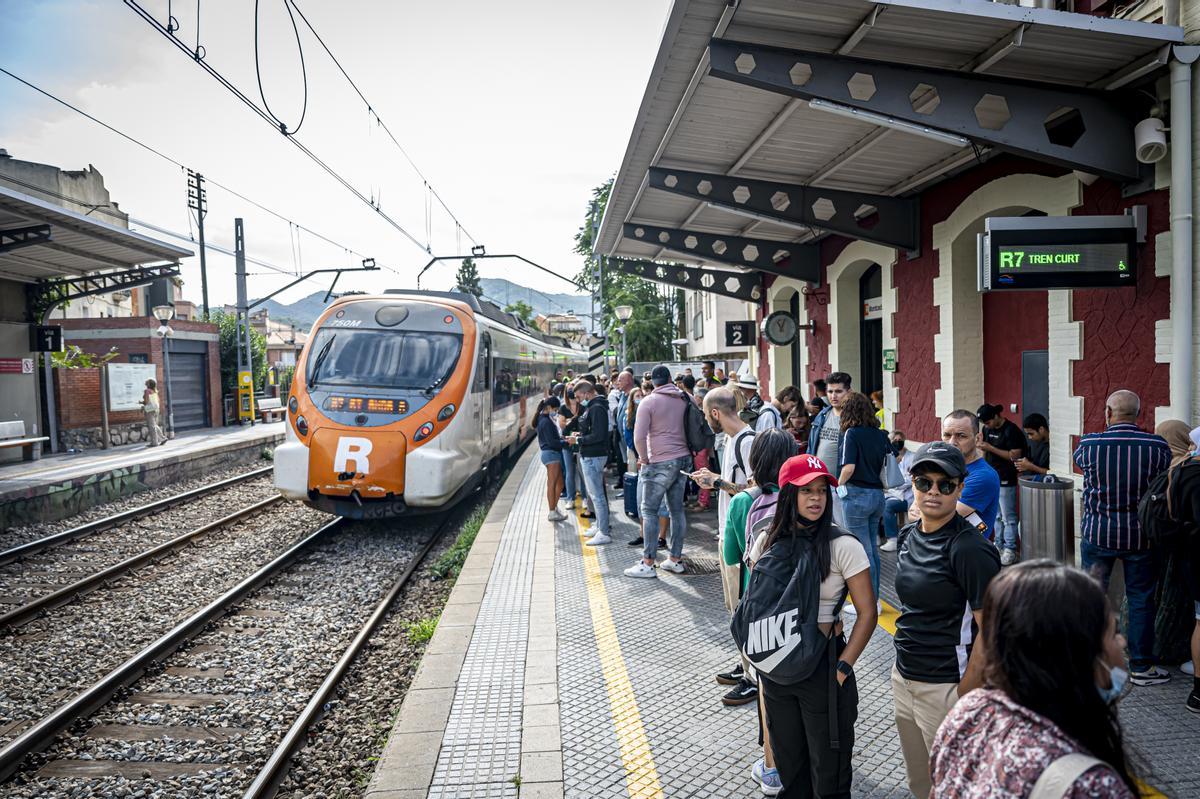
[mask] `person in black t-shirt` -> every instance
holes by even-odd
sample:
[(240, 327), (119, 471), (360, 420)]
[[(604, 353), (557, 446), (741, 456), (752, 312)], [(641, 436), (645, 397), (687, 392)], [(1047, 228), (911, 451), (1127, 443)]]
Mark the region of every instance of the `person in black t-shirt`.
[(1015, 464), (1021, 476), (1030, 477), (1049, 474), (1049, 436), (1048, 423), (1046, 417), (1039, 413), (1033, 413), (1026, 416), (1023, 421), (1023, 427), (1028, 443), (1028, 455), (1017, 460)]
[(915, 503), (920, 519), (901, 530), (894, 587), (902, 606), (894, 639), (896, 660), (892, 675), (896, 722), (911, 792), (919, 799), (927, 799), (930, 789), (929, 753), (938, 727), (960, 696), (981, 684), (982, 659), (972, 645), (978, 633), (984, 594), (989, 582), (1000, 570), (999, 553), (956, 511), (967, 469), (959, 448), (944, 442), (931, 442), (915, 452), (911, 467)]
[(982, 442), (978, 445), (984, 452), (987, 463), (995, 469), (1000, 478), (999, 509), (996, 522), (995, 540), (1001, 551), (1001, 563), (1009, 566), (1017, 561), (1016, 550), (1018, 545), (1019, 523), (1017, 512), (1017, 498), (1018, 476), (1015, 462), (1028, 454), (1028, 443), (1021, 429), (1002, 415), (1003, 406), (985, 404), (978, 409), (977, 414), (982, 425)]

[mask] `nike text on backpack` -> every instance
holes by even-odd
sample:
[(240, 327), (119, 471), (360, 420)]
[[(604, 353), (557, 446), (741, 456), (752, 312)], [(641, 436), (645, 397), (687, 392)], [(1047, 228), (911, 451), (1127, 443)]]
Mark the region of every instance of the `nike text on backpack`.
[(1184, 469), (1200, 469), (1200, 459), (1190, 458), (1161, 473), (1151, 480), (1138, 505), (1138, 517), (1140, 529), (1156, 547), (1169, 547), (1185, 540), (1188, 535), (1195, 533), (1196, 528), (1184, 520), (1178, 518), (1174, 509), (1183, 507), (1179, 491)]
[[(761, 675), (779, 684), (792, 685), (810, 678), (823, 658), (827, 661), (830, 683), (829, 698), (830, 739), (833, 749), (840, 747), (837, 720), (836, 648), (831, 636), (823, 633), (817, 621), (819, 612), (821, 576), (812, 539), (796, 535), (781, 538), (762, 554), (751, 573), (750, 583), (732, 618), (731, 631), (739, 649)], [(845, 589), (835, 608), (834, 618), (840, 613), (846, 594)]]
[(715, 440), (715, 435), (705, 419), (702, 411), (693, 403), (686, 393), (681, 399), (685, 403), (684, 426), (686, 441), (689, 450), (693, 455), (713, 448)]

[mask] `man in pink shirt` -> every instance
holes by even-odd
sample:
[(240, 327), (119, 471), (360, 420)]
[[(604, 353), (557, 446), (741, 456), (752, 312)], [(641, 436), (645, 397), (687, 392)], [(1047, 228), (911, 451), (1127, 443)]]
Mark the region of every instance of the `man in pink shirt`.
[(688, 447), (685, 430), (685, 411), (691, 401), (685, 393), (673, 385), (668, 367), (659, 364), (652, 372), (651, 379), (656, 388), (640, 404), (635, 422), (634, 437), (641, 467), (639, 478), (642, 487), (641, 510), (644, 546), (643, 559), (623, 572), (627, 577), (656, 578), (657, 530), (645, 530), (646, 520), (655, 523), (658, 509), (665, 495), (670, 518), (670, 556), (661, 567), (676, 574), (685, 572), (681, 560), (686, 524), (683, 506), (684, 492), (692, 464), (692, 454)]

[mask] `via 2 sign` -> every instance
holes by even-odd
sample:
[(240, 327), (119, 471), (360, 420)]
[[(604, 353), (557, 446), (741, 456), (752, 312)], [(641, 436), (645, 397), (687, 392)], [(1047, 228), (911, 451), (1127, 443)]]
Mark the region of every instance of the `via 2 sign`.
[(743, 321), (726, 321), (725, 326), (725, 347), (748, 347), (756, 345), (756, 337), (755, 322), (748, 320)]

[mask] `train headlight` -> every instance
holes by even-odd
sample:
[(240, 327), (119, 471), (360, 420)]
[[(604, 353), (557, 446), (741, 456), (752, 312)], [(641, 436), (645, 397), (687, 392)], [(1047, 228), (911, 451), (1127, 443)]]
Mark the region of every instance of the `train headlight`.
[(416, 432), (413, 438), (414, 442), (420, 441), (426, 438), (432, 434), (434, 430), (434, 424), (431, 422), (425, 422)]
[(309, 428), (306, 419), (302, 416), (296, 416), (295, 425), (298, 433), (302, 436), (307, 436), (309, 432)]
[(292, 395), (288, 402), (288, 408), (291, 414), (295, 415), (298, 410), (298, 400), (296, 396)]
[(440, 410), (437, 416), (437, 421), (445, 421), (451, 417), (456, 411), (456, 406), (453, 404), (448, 404)]

